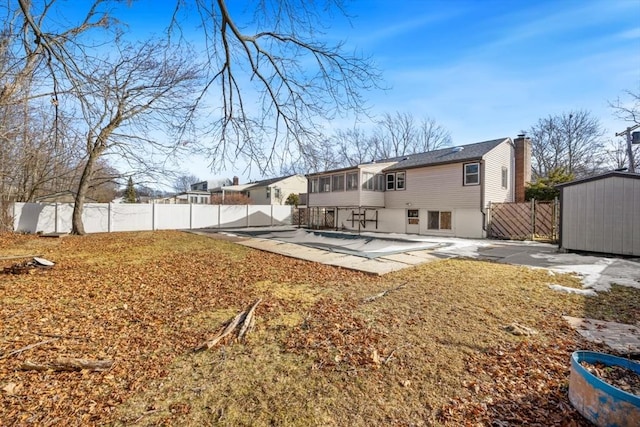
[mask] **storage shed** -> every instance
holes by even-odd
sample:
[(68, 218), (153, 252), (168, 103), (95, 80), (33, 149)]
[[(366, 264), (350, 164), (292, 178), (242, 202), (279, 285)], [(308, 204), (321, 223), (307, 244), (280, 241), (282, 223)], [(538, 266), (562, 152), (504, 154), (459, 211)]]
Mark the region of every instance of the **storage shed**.
[(640, 256), (640, 173), (610, 172), (604, 174), (559, 185), (560, 193), (560, 248), (568, 250), (583, 251), (623, 255)]

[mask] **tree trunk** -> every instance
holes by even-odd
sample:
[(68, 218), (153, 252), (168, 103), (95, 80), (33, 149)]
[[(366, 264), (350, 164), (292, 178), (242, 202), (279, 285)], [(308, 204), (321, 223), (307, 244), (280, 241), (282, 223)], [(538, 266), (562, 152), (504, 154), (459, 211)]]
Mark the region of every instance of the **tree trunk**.
[(72, 216), (72, 227), (71, 234), (78, 235), (86, 235), (82, 218), (85, 199), (93, 173), (96, 160), (99, 156), (99, 152), (96, 150), (91, 150), (86, 164), (83, 170), (75, 197), (74, 209)]

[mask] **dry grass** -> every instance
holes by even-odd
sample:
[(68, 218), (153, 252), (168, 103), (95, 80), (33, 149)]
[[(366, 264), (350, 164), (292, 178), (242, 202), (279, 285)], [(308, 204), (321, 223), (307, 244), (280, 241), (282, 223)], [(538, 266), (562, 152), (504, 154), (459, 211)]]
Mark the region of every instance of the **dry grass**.
[[(87, 337), (81, 341), (64, 339), (0, 361), (0, 389), (11, 383), (19, 386), (14, 394), (0, 391), (0, 419), (16, 424), (67, 425), (302, 425), (454, 425), (481, 422), (500, 409), (502, 395), (491, 389), (492, 372), (469, 366), (499, 365), (500, 353), (520, 354), (525, 348), (552, 350), (562, 369), (548, 373), (546, 386), (566, 383), (569, 352), (585, 344), (561, 321), (562, 314), (637, 322), (639, 291), (614, 287), (611, 293), (596, 299), (551, 291), (547, 285), (551, 279), (545, 271), (477, 261), (459, 260), (438, 261), (378, 278), (251, 250), (230, 243), (179, 232), (154, 232), (46, 239), (27, 236), (12, 239), (1, 254), (37, 252), (59, 263), (50, 273), (21, 276), (0, 276), (0, 354), (44, 339), (35, 333)], [(245, 343), (229, 342), (208, 352), (194, 353), (190, 350), (258, 296), (264, 301), (257, 309), (257, 326)], [(17, 370), (23, 360), (46, 360), (62, 353), (78, 357), (107, 357), (116, 360), (115, 368), (106, 373), (36, 373)], [(524, 338), (506, 333), (503, 326), (515, 322), (537, 329), (541, 334)], [(363, 302), (364, 298), (403, 283), (402, 288), (372, 302)], [(580, 419), (574, 412), (559, 405), (557, 420)], [(552, 282), (567, 286), (577, 286), (576, 278), (555, 275)], [(543, 387), (527, 398), (533, 401), (550, 397)], [(535, 381), (514, 368), (513, 381)], [(466, 411), (469, 403), (485, 411), (485, 415)], [(451, 401), (461, 408), (452, 411)]]

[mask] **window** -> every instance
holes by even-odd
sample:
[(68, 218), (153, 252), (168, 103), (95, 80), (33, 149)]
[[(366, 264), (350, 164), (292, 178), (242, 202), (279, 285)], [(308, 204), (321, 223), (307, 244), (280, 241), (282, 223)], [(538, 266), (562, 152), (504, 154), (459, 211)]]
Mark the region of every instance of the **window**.
[(374, 186), (374, 190), (377, 191), (384, 191), (384, 187), (385, 181), (384, 182), (385, 176), (382, 174), (376, 174), (374, 178), (375, 181)]
[(452, 215), (450, 211), (443, 211), (445, 212), (440, 212), (440, 229), (447, 230), (451, 230), (452, 228)]
[(503, 189), (507, 189), (508, 187), (508, 171), (507, 167), (502, 167), (502, 176), (501, 174), (502, 187)]
[(394, 173), (390, 173), (386, 175), (386, 190), (390, 191), (393, 190), (404, 190), (405, 188), (406, 176), (406, 172), (398, 172)]
[(269, 199), (270, 199), (271, 195), (271, 189), (270, 187), (266, 187), (266, 198)]
[(310, 192), (313, 193), (318, 193), (319, 191), (319, 182), (318, 178), (314, 178), (312, 179), (311, 180), (311, 185)]
[(407, 209), (407, 214), (408, 224), (412, 225), (416, 225), (419, 224), (419, 210), (417, 209), (409, 209), (408, 211)]
[(358, 190), (358, 172), (354, 172), (352, 173), (348, 173), (346, 176), (346, 187), (347, 191), (356, 190)]
[(330, 192), (331, 190), (331, 177), (329, 176), (324, 176), (319, 178), (319, 192)]
[(450, 211), (428, 211), (428, 219), (427, 228), (430, 230), (452, 230), (452, 216)]
[(365, 190), (370, 190), (370, 191), (374, 190), (374, 174), (370, 172), (363, 172), (363, 178), (362, 189)]
[(332, 191), (344, 191), (345, 187), (345, 178), (344, 174), (339, 174), (341, 175), (333, 175), (332, 178)]
[(386, 175), (386, 190), (395, 190), (395, 174), (391, 173)]
[(396, 173), (396, 190), (404, 190), (405, 188), (405, 172), (400, 172)]
[(274, 195), (275, 199), (280, 199), (281, 195), (281, 192), (280, 188), (274, 187)]
[(480, 185), (480, 172), (479, 163), (470, 163), (464, 165), (464, 182), (463, 180), (464, 185)]

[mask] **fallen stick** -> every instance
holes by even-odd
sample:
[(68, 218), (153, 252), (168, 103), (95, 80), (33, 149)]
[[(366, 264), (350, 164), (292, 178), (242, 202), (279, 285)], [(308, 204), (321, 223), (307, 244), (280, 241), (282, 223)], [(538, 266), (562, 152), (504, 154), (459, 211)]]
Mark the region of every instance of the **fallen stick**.
[(194, 349), (194, 351), (199, 351), (203, 350), (210, 349), (216, 345), (220, 341), (231, 333), (244, 318), (247, 314), (243, 311), (236, 316), (227, 326), (223, 331), (216, 336), (210, 340), (206, 341), (199, 346)]
[(219, 343), (223, 339), (231, 334), (235, 330), (239, 328), (237, 335), (238, 339), (242, 339), (252, 327), (254, 323), (254, 314), (256, 306), (262, 301), (259, 299), (246, 311), (242, 311), (232, 319), (224, 329), (224, 330), (211, 339), (204, 342), (195, 348), (194, 351), (201, 351), (210, 349)]
[(367, 297), (362, 300), (365, 303), (371, 302), (375, 300), (385, 296), (391, 292), (397, 291), (398, 290), (406, 286), (407, 284), (406, 282), (394, 288), (391, 288), (374, 295)]
[(31, 344), (16, 350), (10, 352), (1, 356), (0, 355), (0, 360), (3, 359), (7, 358), (12, 356), (34, 348), (57, 340), (60, 338), (52, 338), (54, 339), (45, 340), (37, 343)]
[(98, 371), (105, 371), (110, 369), (113, 364), (113, 360), (95, 360), (71, 358), (59, 358), (52, 362), (40, 363), (28, 361), (24, 362), (21, 367), (22, 370), (30, 370), (45, 371), (49, 370), (58, 371), (79, 371), (83, 370)]
[(248, 311), (243, 322), (241, 327), (238, 333), (238, 339), (243, 339), (244, 335), (252, 329), (255, 323), (254, 314), (255, 310), (257, 306), (263, 299), (258, 299), (251, 307)]

